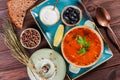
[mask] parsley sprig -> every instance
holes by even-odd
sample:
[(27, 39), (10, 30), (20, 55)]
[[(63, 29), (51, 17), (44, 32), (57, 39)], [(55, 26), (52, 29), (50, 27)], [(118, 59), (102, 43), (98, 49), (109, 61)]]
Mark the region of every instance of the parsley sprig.
[(79, 34), (77, 37), (77, 40), (76, 40), (78, 44), (82, 45), (82, 48), (79, 49), (77, 53), (81, 54), (85, 54), (87, 50), (90, 46), (90, 42), (87, 42), (86, 37), (84, 37), (82, 38)]

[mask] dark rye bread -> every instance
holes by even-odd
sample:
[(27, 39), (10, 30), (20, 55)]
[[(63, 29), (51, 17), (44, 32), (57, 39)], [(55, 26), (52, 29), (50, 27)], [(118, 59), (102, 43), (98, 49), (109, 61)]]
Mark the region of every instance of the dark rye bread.
[(17, 27), (21, 29), (23, 26), (24, 19), (26, 14), (26, 12), (29, 8), (29, 7), (33, 5), (37, 0), (9, 0), (7, 4), (8, 6), (8, 14), (11, 20), (16, 26)]

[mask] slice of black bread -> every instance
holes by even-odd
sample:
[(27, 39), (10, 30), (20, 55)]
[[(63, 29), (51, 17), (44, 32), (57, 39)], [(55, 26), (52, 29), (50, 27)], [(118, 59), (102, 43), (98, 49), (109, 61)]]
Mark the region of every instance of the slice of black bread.
[(29, 8), (29, 7), (33, 5), (37, 0), (9, 0), (7, 6), (8, 4), (8, 14), (11, 20), (16, 26), (17, 27), (21, 29), (23, 26), (24, 19), (26, 14), (26, 12)]

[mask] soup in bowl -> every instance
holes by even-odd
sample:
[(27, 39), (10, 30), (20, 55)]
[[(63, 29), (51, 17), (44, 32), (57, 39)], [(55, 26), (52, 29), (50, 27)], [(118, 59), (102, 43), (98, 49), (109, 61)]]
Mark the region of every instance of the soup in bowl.
[(73, 28), (68, 31), (63, 38), (63, 40), (61, 46), (62, 53), (67, 62), (74, 66), (78, 67), (83, 68), (89, 67), (95, 64), (100, 58), (102, 54), (103, 50), (103, 42), (101, 37), (100, 36), (97, 32), (98, 31), (96, 31), (85, 26), (79, 26), (74, 28)]

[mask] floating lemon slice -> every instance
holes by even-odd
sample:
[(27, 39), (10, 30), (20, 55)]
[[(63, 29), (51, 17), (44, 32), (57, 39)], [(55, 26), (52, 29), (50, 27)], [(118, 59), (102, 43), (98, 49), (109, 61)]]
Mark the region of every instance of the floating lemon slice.
[(59, 45), (63, 37), (64, 31), (64, 25), (60, 24), (55, 34), (54, 39), (53, 45), (56, 47)]

